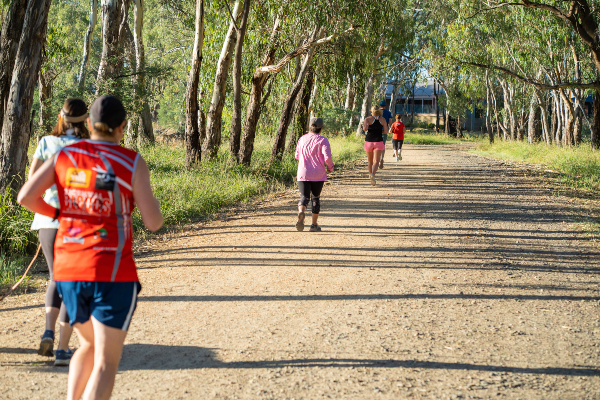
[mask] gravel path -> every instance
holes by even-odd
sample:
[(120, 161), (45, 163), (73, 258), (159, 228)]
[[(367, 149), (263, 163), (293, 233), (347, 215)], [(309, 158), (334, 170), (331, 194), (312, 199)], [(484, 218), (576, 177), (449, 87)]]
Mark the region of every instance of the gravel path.
[[(578, 203), (534, 187), (528, 179), (511, 172), (499, 162), (462, 152), (460, 146), (408, 146), (400, 163), (393, 162), (390, 148), (376, 187), (369, 186), (365, 167), (337, 176), (326, 185), (322, 197), (321, 234), (294, 231), (296, 194), (291, 191), (261, 204), (256, 210), (236, 213), (156, 243), (137, 258), (143, 289), (127, 340), (113, 399), (318, 399), (323, 398), (378, 399), (422, 398), (435, 399), (600, 399), (600, 253), (596, 244), (586, 240), (573, 222), (583, 213)], [(13, 297), (0, 305), (0, 399), (58, 399), (66, 393), (66, 369), (53, 366), (34, 352), (43, 329), (43, 292)]]

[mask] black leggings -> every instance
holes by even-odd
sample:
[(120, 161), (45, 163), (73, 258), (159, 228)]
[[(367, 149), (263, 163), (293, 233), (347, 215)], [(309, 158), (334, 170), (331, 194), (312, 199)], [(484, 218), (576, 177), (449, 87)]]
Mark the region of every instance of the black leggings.
[(45, 228), (39, 230), (39, 240), (42, 247), (42, 250), (46, 259), (50, 274), (50, 281), (47, 288), (45, 302), (45, 307), (61, 308), (60, 309), (59, 321), (68, 323), (69, 321), (65, 306), (63, 305), (56, 286), (56, 283), (53, 278), (54, 245), (57, 233), (57, 229)]
[(307, 207), (310, 200), (312, 194), (311, 210), (313, 214), (319, 214), (320, 210), (320, 195), (324, 185), (325, 181), (298, 181), (298, 185), (301, 196), (300, 203), (297, 205)]
[(403, 141), (405, 140), (402, 140), (392, 139), (392, 143), (394, 151), (395, 150), (400, 150), (402, 149)]

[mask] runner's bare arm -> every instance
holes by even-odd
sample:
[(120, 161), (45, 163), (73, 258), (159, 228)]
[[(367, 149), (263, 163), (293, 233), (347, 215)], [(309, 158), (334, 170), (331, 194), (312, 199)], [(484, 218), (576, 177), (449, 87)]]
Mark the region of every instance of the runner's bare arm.
[(386, 135), (388, 134), (389, 130), (387, 121), (384, 117), (383, 120), (383, 134)]
[(369, 117), (365, 118), (365, 119), (363, 123), (363, 131), (367, 131), (369, 125), (367, 121)]
[(33, 158), (29, 171), (28, 179), (32, 179), (31, 178), (36, 171), (43, 165), (44, 161), (44, 160), (36, 158)]
[(133, 188), (133, 194), (134, 200), (141, 214), (145, 226), (151, 231), (156, 231), (163, 225), (163, 217), (160, 210), (160, 206), (158, 200), (154, 197), (151, 186), (149, 169), (144, 159), (140, 156), (135, 173)]
[(39, 167), (30, 177), (20, 191), (17, 198), (18, 203), (33, 212), (54, 218), (56, 214), (57, 209), (44, 201), (42, 197), (45, 191), (55, 183), (54, 162), (54, 158), (50, 158)]

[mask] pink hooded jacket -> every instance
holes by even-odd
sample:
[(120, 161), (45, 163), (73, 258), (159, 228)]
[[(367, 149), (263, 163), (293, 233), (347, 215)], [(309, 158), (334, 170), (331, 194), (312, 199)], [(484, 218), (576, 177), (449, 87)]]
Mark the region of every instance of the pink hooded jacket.
[(316, 133), (310, 132), (301, 137), (298, 142), (295, 155), (295, 158), (299, 161), (297, 175), (297, 181), (327, 181), (326, 165), (328, 171), (332, 171), (334, 167), (332, 159), (330, 144), (326, 138)]

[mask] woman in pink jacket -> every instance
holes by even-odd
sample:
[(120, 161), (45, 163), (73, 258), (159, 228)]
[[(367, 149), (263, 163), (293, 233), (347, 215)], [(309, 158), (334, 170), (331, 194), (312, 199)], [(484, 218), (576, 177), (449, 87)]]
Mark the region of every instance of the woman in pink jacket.
[(297, 179), (301, 197), (298, 206), (298, 216), (296, 227), (298, 231), (304, 231), (305, 212), (312, 195), (311, 207), (312, 215), (312, 224), (310, 228), (310, 232), (320, 232), (321, 228), (317, 223), (318, 216), (320, 211), (320, 195), (325, 182), (327, 179), (327, 171), (331, 173), (334, 169), (334, 165), (332, 160), (330, 144), (326, 138), (320, 135), (322, 129), (324, 124), (322, 118), (312, 118), (310, 122), (310, 127), (309, 132), (301, 137), (298, 142), (295, 155), (295, 158), (299, 161), (297, 175)]

